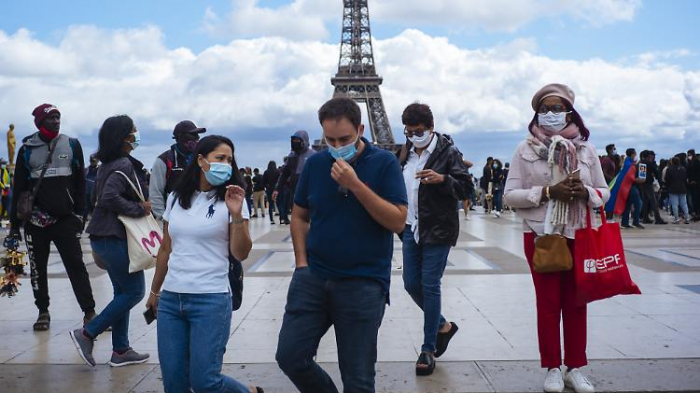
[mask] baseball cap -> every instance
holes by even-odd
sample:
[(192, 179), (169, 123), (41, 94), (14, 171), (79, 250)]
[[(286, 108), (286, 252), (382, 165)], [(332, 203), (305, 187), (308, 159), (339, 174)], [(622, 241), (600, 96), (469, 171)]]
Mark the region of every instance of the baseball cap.
[(175, 139), (182, 134), (189, 133), (197, 133), (197, 134), (206, 132), (206, 128), (198, 128), (192, 121), (188, 120), (183, 120), (176, 125), (173, 131), (173, 138)]

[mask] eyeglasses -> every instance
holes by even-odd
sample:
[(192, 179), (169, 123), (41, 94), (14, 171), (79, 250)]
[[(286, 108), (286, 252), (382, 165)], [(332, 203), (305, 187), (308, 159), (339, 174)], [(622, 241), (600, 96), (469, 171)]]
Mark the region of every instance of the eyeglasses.
[(549, 107), (545, 105), (541, 105), (538, 111), (539, 114), (545, 114), (551, 111), (552, 113), (557, 114), (564, 112), (565, 113), (570, 113), (566, 107), (561, 105), (554, 105), (550, 107)]
[(416, 136), (418, 137), (422, 137), (425, 133), (429, 133), (430, 131), (430, 129), (418, 130), (410, 130), (405, 127), (404, 130), (404, 135), (408, 137)]

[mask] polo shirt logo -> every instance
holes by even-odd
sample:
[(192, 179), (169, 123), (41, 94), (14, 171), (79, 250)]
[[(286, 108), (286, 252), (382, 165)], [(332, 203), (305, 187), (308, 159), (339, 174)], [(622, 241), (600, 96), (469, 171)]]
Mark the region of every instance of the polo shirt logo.
[(211, 204), (209, 207), (208, 212), (206, 216), (208, 219), (212, 218), (215, 212), (214, 205), (215, 204)]

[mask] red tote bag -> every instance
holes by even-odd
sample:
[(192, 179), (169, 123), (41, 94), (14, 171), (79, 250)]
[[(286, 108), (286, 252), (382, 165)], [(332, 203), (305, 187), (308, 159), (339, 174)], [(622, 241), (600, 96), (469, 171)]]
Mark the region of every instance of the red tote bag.
[(586, 227), (575, 231), (575, 245), (574, 272), (578, 305), (583, 305), (594, 301), (608, 298), (619, 295), (641, 294), (640, 289), (631, 279), (626, 261), (619, 223), (607, 223), (605, 213), (601, 214), (602, 224), (597, 230), (592, 227), (590, 209), (587, 209), (586, 220)]

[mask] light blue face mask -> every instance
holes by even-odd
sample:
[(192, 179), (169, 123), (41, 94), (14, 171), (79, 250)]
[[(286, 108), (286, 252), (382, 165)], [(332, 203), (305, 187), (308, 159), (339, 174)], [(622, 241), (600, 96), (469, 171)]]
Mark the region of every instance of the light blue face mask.
[(352, 159), (355, 155), (357, 153), (357, 149), (356, 144), (360, 137), (358, 132), (358, 135), (355, 141), (347, 145), (336, 148), (330, 145), (328, 145), (329, 152), (334, 159), (342, 158), (344, 161), (348, 161)]
[(129, 143), (134, 151), (137, 147), (139, 147), (141, 139), (139, 130), (138, 132), (137, 130), (133, 135), (134, 135), (134, 142), (129, 142)]
[(204, 172), (206, 180), (213, 186), (219, 186), (227, 182), (231, 178), (232, 172), (232, 166), (228, 164), (215, 162), (211, 163), (205, 160), (210, 166), (210, 170)]

